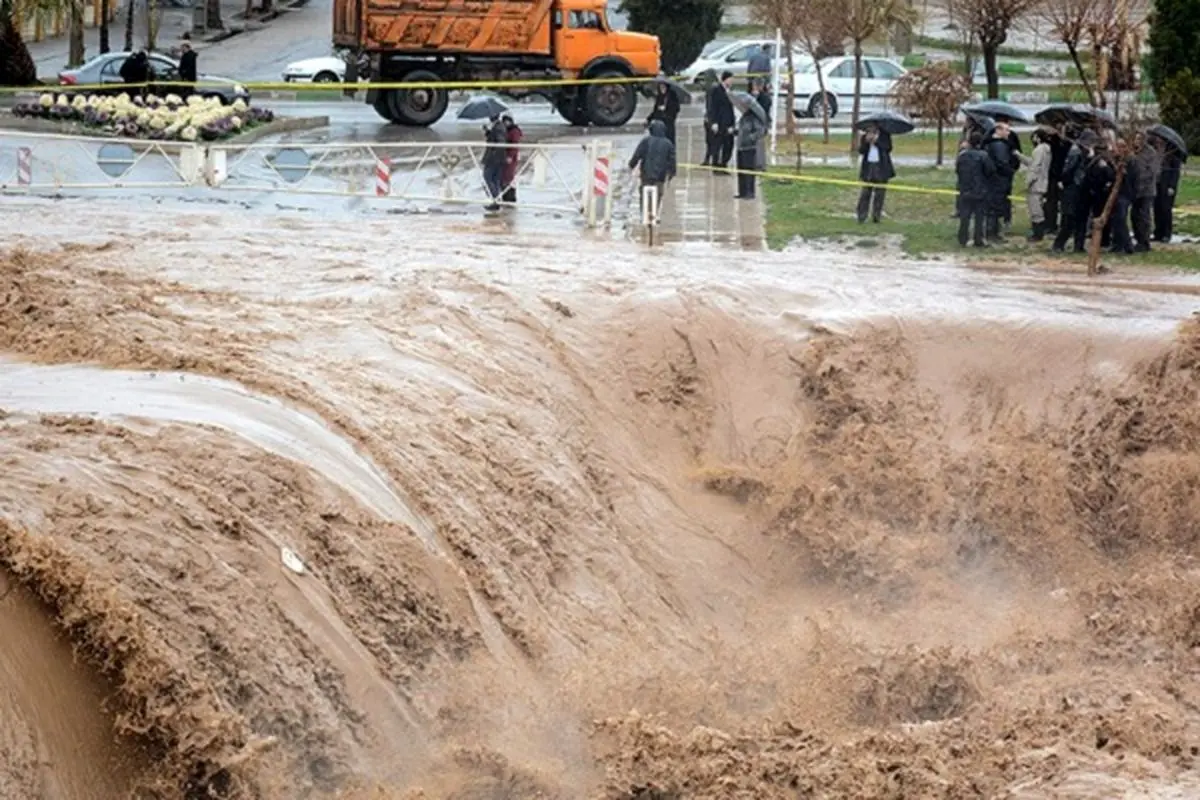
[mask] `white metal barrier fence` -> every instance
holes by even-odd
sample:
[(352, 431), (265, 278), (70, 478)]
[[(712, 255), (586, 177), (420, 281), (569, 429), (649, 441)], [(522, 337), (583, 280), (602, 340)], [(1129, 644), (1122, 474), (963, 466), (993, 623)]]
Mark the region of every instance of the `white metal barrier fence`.
[[(88, 190), (190, 189), (211, 192), (246, 192), (336, 196), (410, 205), (490, 205), (495, 201), (483, 178), (487, 146), (474, 142), (349, 144), (275, 143), (236, 144), (163, 142), (11, 132), (0, 133), (0, 193), (65, 193)], [(515, 202), (502, 200), (500, 205), (581, 214), (591, 227), (612, 222), (608, 179), (612, 142), (591, 140), (577, 144), (505, 144), (503, 158), (515, 157), (514, 178), (500, 186), (502, 196), (514, 189)]]

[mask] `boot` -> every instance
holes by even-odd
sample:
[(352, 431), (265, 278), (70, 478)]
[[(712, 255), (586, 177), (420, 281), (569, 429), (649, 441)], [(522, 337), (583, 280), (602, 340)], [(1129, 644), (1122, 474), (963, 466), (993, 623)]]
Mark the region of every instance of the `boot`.
[(1039, 242), (1043, 240), (1046, 232), (1044, 222), (1033, 223), (1032, 230), (1027, 239), (1032, 242)]

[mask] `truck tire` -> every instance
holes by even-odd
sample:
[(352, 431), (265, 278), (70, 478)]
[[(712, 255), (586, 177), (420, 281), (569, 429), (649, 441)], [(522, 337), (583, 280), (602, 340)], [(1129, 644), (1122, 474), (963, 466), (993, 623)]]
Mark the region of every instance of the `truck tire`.
[(572, 96), (568, 97), (562, 97), (557, 100), (555, 104), (556, 109), (560, 115), (565, 120), (573, 126), (586, 127), (589, 123), (589, 119), (582, 104), (581, 99), (577, 96)]
[(379, 116), (383, 119), (396, 124), (409, 124), (403, 117), (396, 116), (394, 98), (395, 90), (379, 90), (372, 104), (374, 109)]
[[(397, 123), (425, 127), (435, 124), (444, 115), (448, 107), (449, 91), (441, 88), (402, 89), (389, 92), (391, 98), (389, 105)], [(427, 83), (438, 82), (441, 78), (436, 74), (426, 70), (416, 70), (404, 76), (403, 81)]]
[[(618, 127), (627, 123), (636, 111), (637, 91), (632, 83), (598, 83), (587, 85), (585, 95), (585, 106), (588, 118), (596, 125), (602, 127)], [(601, 79), (626, 78), (627, 74), (616, 69), (605, 69), (587, 77)]]

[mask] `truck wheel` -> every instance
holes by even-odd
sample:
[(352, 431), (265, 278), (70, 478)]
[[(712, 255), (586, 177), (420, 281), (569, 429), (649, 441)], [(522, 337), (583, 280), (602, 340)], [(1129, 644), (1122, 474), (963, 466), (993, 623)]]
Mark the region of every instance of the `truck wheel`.
[[(586, 86), (586, 108), (588, 116), (595, 125), (605, 127), (619, 127), (628, 122), (636, 110), (637, 92), (632, 83), (597, 83)], [(587, 77), (599, 79), (611, 79), (628, 77), (625, 73), (611, 68)]]
[(393, 90), (379, 90), (372, 104), (374, 109), (379, 116), (386, 121), (398, 124), (410, 124), (402, 117), (397, 116), (396, 112), (394, 95), (397, 93)]
[[(445, 113), (448, 107), (449, 93), (446, 89), (436, 88), (421, 88), (417, 89), (400, 89), (391, 93), (393, 98), (390, 104), (396, 122), (417, 126), (429, 126), (437, 122)], [(403, 80), (412, 82), (431, 83), (440, 81), (440, 77), (435, 73), (425, 70), (416, 70), (405, 75)]]
[(579, 97), (573, 96), (571, 97), (561, 98), (555, 102), (556, 109), (563, 118), (573, 126), (585, 127), (590, 122)]

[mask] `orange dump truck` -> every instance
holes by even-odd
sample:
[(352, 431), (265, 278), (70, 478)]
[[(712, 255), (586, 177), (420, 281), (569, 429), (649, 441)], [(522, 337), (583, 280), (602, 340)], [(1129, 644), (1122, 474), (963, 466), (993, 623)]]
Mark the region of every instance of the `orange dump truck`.
[[(660, 46), (656, 36), (612, 30), (607, 21), (605, 0), (334, 0), (333, 44), (346, 52), (351, 63), (370, 63), (371, 81), (431, 84), (491, 80), (511, 81), (586, 78), (620, 79), (654, 76), (660, 68)], [(576, 125), (620, 126), (634, 114), (638, 90), (645, 84), (634, 81), (503, 89), (508, 96), (545, 95), (565, 119)], [(442, 117), (448, 106), (449, 90), (435, 86), (428, 88), (368, 90), (367, 100), (383, 118), (402, 125), (429, 126)]]

